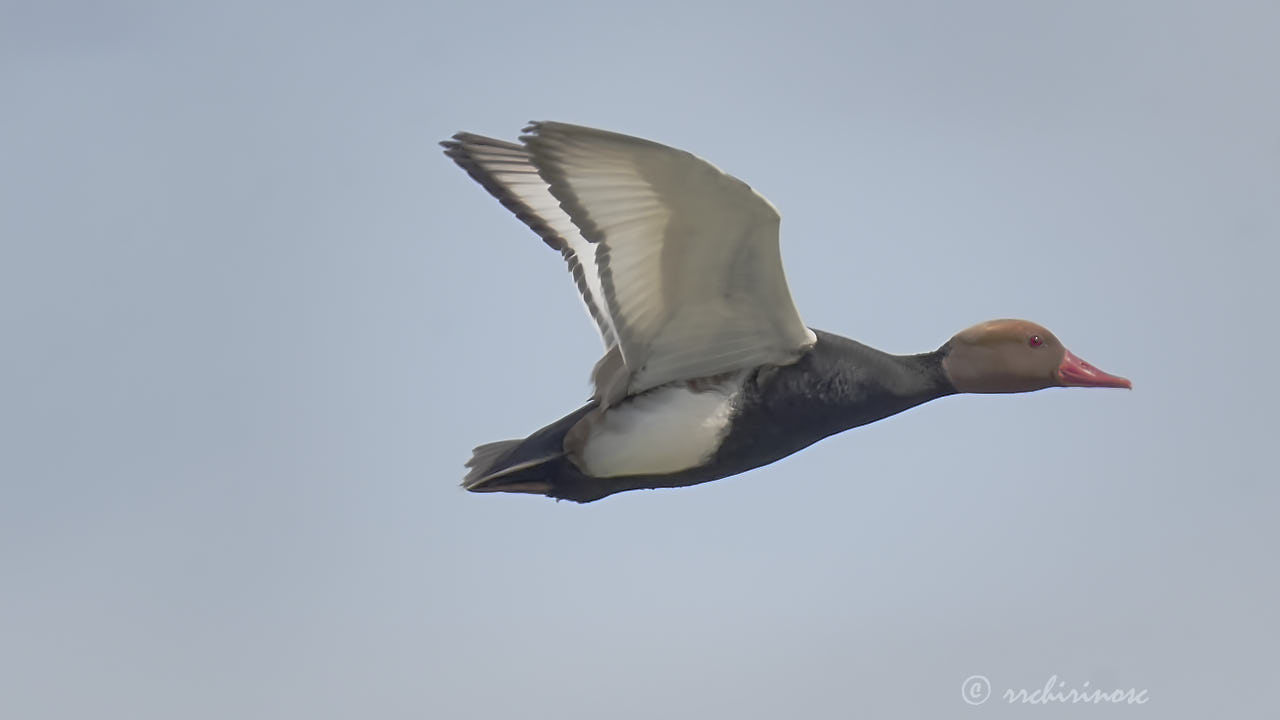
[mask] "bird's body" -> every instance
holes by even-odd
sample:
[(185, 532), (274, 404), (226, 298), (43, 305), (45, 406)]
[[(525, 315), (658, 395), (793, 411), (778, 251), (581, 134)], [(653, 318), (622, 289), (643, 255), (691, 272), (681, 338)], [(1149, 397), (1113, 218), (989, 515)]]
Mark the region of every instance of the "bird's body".
[(955, 392), (942, 373), (938, 352), (904, 356), (891, 355), (846, 338), (817, 330), (817, 344), (794, 364), (760, 367), (699, 383), (675, 383), (650, 390), (603, 412), (594, 401), (522, 441), (508, 441), (501, 458), (475, 472), (471, 480), (486, 478), (487, 489), (541, 494), (585, 503), (624, 490), (688, 486), (731, 476), (779, 460), (833, 434), (864, 425)]
[(878, 420), (931, 400), (959, 392), (1020, 392), (1058, 385), (1128, 387), (1128, 381), (1097, 370), (1065, 350), (1049, 330), (1022, 320), (989, 321), (959, 333), (935, 352), (895, 356), (839, 336), (806, 328), (792, 303), (780, 266), (777, 211), (745, 184), (686, 152), (627, 136), (557, 123), (534, 123), (520, 145), (463, 133), (444, 143), (446, 153), (564, 257), (605, 344), (605, 350), (592, 375), (596, 390), (589, 404), (524, 439), (491, 443), (475, 448), (463, 486), (470, 490), (535, 493), (584, 503), (631, 489), (687, 486), (726, 477), (776, 461), (833, 434)]

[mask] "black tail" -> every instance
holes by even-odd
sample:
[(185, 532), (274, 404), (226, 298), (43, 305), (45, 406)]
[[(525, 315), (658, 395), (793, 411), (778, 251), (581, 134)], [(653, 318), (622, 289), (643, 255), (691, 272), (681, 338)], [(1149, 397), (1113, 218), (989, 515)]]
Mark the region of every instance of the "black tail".
[(462, 486), (467, 489), (472, 489), (490, 474), (503, 458), (524, 441), (521, 440), (506, 440), (480, 445), (473, 449), (472, 457), (463, 465), (470, 469), (463, 481)]
[(584, 479), (565, 459), (564, 436), (584, 416), (597, 406), (592, 402), (567, 416), (541, 429), (523, 440), (506, 440), (484, 444), (474, 448), (472, 457), (465, 465), (469, 470), (462, 483), (464, 489), (475, 492), (511, 492), (541, 494), (559, 498), (567, 497), (559, 492), (559, 487), (571, 479), (565, 475), (573, 475), (574, 486)]
[(518, 452), (527, 440), (506, 440), (486, 444), (476, 447), (470, 460), (464, 465), (470, 469), (461, 484), (465, 489), (475, 492), (516, 492), (544, 494), (551, 489), (551, 481), (538, 471), (539, 467), (562, 456), (563, 452), (522, 460), (512, 458), (527, 454)]

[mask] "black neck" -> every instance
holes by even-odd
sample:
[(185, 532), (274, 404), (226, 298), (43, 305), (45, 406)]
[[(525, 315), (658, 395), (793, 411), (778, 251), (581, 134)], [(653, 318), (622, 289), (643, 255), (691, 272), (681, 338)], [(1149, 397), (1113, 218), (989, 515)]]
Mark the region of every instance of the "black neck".
[(956, 393), (941, 366), (947, 347), (932, 352), (910, 355), (893, 355), (840, 336), (818, 331), (818, 343), (810, 353), (794, 366), (795, 373), (783, 371), (766, 393), (779, 403), (786, 404), (786, 396), (802, 401), (803, 412), (816, 415), (813, 419), (828, 432), (836, 432), (875, 421), (937, 398)]

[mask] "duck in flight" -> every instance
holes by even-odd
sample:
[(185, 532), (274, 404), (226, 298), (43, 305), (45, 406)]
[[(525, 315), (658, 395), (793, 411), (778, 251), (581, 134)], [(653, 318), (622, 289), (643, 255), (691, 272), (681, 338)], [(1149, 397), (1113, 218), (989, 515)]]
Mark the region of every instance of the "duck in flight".
[(1060, 386), (1130, 388), (1130, 381), (1101, 371), (1068, 351), (1050, 331), (1026, 320), (991, 320), (961, 331), (936, 350), (916, 355), (892, 355), (840, 336), (805, 327), (791, 297), (780, 260), (778, 211), (745, 183), (692, 154), (635, 137), (562, 123), (539, 122), (529, 125), (517, 144), (463, 132), (442, 143), (448, 156), (563, 257), (604, 343), (604, 353), (592, 371), (593, 395), (584, 406), (523, 439), (492, 442), (475, 448), (462, 486), (470, 491), (531, 493), (586, 503), (626, 490), (686, 486), (723, 478), (774, 462), (831, 435), (885, 418), (928, 401), (956, 393), (1019, 393)]

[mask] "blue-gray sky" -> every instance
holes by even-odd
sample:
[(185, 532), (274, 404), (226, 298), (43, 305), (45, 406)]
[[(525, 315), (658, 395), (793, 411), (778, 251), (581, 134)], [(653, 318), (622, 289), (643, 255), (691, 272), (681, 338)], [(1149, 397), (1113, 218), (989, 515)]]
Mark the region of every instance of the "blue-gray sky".
[[(0, 413), (0, 714), (16, 718), (681, 718), (1020, 717), (1248, 717), (1274, 705), (1280, 596), (1276, 573), (1279, 491), (1274, 467), (1276, 242), (1280, 229), (1280, 10), (1273, 2), (674, 3), (9, 3), (0, 22), (0, 316), (5, 335)], [(559, 258), (439, 153), (435, 142), (463, 129), (512, 139), (529, 119), (561, 120), (637, 134), (693, 151), (749, 182), (782, 210), (784, 266), (806, 322), (899, 353), (933, 349), (962, 327), (991, 317), (1022, 316), (1050, 326), (1078, 355), (1135, 381), (1133, 392), (1052, 390), (1030, 395), (946, 398), (745, 475), (689, 489), (623, 494), (586, 507), (526, 496), (472, 496), (456, 487), (473, 444), (525, 434), (579, 406), (600, 347)], [(1055, 674), (1071, 686), (1147, 689), (1143, 707), (1010, 707), (997, 696), (975, 710), (961, 700), (961, 682), (980, 673), (1002, 690), (1039, 687)]]

